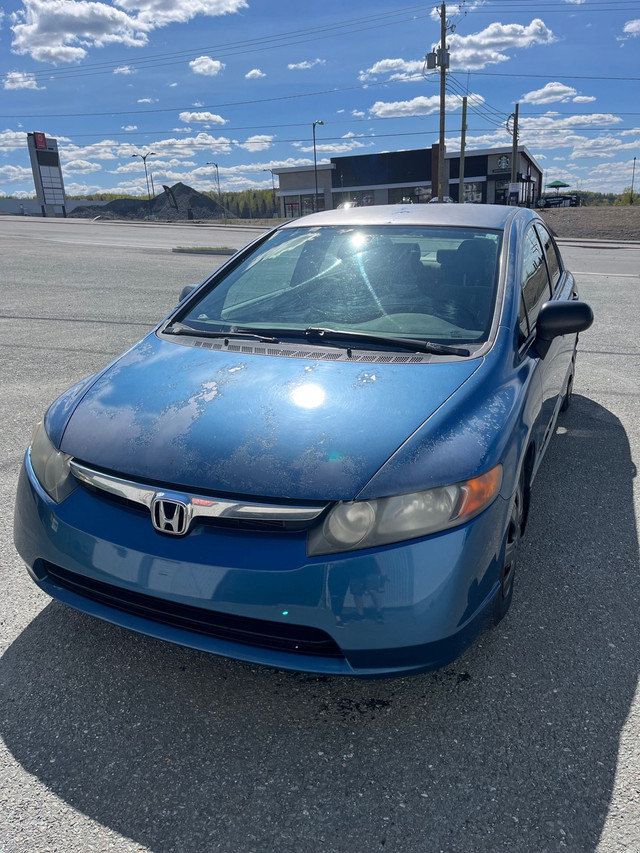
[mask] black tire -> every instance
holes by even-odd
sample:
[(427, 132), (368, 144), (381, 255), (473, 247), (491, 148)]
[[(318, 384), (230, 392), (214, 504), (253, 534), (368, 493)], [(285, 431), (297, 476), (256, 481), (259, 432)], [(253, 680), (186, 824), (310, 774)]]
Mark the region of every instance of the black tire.
[(518, 553), (526, 515), (525, 506), (525, 479), (523, 470), (520, 475), (512, 504), (510, 517), (505, 536), (503, 562), (500, 575), (500, 588), (495, 597), (492, 622), (495, 626), (504, 618), (510, 607), (513, 595), (513, 590)]

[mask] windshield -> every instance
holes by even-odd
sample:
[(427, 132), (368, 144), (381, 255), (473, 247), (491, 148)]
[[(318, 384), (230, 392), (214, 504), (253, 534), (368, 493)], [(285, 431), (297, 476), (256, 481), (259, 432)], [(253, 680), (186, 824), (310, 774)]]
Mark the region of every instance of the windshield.
[(401, 338), (413, 338), (444, 343), (481, 343), (487, 339), (494, 311), (499, 249), (501, 232), (472, 228), (412, 226), (292, 227), (277, 231), (178, 318), (182, 323), (202, 331), (244, 330), (289, 333), (315, 326)]

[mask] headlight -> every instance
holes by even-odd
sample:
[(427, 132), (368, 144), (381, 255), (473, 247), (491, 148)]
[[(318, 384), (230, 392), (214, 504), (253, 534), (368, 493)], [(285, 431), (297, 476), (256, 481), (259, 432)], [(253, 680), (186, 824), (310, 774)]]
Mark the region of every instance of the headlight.
[(320, 525), (309, 532), (306, 551), (310, 557), (380, 546), (432, 534), (465, 523), (486, 509), (499, 493), (502, 482), (502, 466), (498, 465), (482, 475), (460, 483), (402, 495), (367, 501), (340, 502), (333, 507)]
[(39, 422), (34, 429), (29, 450), (32, 468), (40, 484), (47, 493), (56, 503), (60, 503), (76, 488), (77, 484), (70, 471), (69, 462), (70, 456), (57, 450), (47, 436), (43, 423)]

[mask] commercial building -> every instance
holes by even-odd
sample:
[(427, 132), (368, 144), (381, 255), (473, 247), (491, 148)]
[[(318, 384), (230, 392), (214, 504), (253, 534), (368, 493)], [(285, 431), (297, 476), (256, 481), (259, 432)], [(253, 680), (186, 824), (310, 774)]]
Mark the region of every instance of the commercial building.
[[(423, 149), (331, 158), (329, 163), (318, 164), (316, 169), (311, 166), (273, 169), (279, 180), (278, 196), (280, 217), (293, 218), (321, 210), (337, 208), (343, 202), (352, 201), (362, 205), (428, 202), (437, 192), (438, 145)], [(542, 169), (525, 147), (519, 147), (517, 153), (517, 187), (511, 186), (512, 166), (512, 148), (498, 148), (466, 151), (464, 161), (464, 202), (507, 204), (511, 201), (533, 207), (542, 190)], [(460, 152), (445, 154), (444, 194), (458, 201), (460, 196)]]

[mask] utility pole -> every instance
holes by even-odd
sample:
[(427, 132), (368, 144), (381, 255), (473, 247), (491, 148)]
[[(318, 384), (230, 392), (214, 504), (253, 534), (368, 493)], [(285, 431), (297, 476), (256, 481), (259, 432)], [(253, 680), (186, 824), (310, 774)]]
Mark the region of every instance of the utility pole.
[[(315, 179), (315, 191), (312, 208), (312, 212), (315, 213), (317, 209), (318, 183), (317, 165), (316, 148), (316, 126), (319, 125), (323, 126), (324, 124), (323, 120), (317, 120), (313, 122), (312, 130), (313, 138), (314, 175)], [(323, 208), (324, 210), (324, 203)]]
[(633, 205), (634, 201), (634, 192), (635, 172), (636, 162), (636, 158), (634, 155), (633, 162), (633, 166), (632, 177), (630, 197), (630, 205)]
[(466, 122), (467, 116), (467, 96), (464, 96), (462, 103), (462, 115), (461, 138), (461, 142), (459, 164), (459, 197), (458, 202), (462, 204), (465, 200), (464, 195), (464, 177), (465, 157), (466, 135), (467, 126)]
[(440, 60), (440, 115), (439, 138), (438, 165), (438, 198), (441, 203), (444, 199), (443, 182), (445, 159), (445, 108), (446, 86), (446, 70), (448, 66), (448, 53), (446, 47), (446, 34), (447, 30), (446, 21), (446, 4), (442, 3), (440, 11), (440, 20), (441, 26), (439, 58)]
[[(507, 121), (507, 129), (512, 135), (512, 147), (511, 180), (511, 186), (517, 183), (518, 146), (518, 118), (519, 104), (516, 102), (514, 114), (512, 113)], [(509, 204), (511, 204), (511, 189), (509, 192)], [(513, 124), (509, 127), (512, 120)]]
[[(446, 35), (448, 29), (454, 30), (454, 25), (447, 27), (446, 12), (446, 4), (442, 3), (438, 13), (440, 17), (440, 48), (426, 55), (426, 67), (431, 70), (440, 67), (440, 111), (437, 178), (437, 197), (441, 203), (444, 199), (445, 134), (445, 109), (446, 87), (446, 72), (449, 66), (449, 52), (446, 46)], [(434, 183), (432, 174), (432, 195), (434, 195)]]

